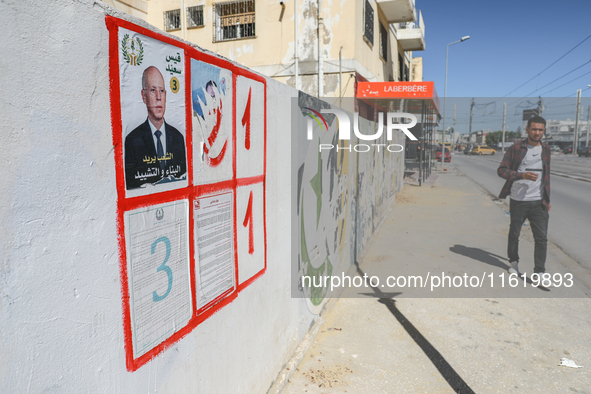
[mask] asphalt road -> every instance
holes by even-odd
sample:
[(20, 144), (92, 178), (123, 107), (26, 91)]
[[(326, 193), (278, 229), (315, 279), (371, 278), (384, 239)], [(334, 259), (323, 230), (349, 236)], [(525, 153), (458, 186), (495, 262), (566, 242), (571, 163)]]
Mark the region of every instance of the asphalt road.
[[(591, 157), (581, 157), (570, 155), (553, 155), (551, 163), (551, 171), (556, 174), (571, 176), (591, 181)], [(501, 157), (497, 158), (500, 162)]]
[[(586, 269), (591, 270), (591, 249), (589, 245), (591, 241), (591, 158), (561, 155), (553, 155), (551, 163), (552, 168), (551, 183), (551, 206), (549, 228), (549, 240), (558, 246), (573, 259)], [(469, 156), (457, 153), (452, 156), (451, 165), (473, 180), (494, 196), (498, 196), (505, 180), (497, 176), (496, 170), (501, 159), (501, 155), (489, 156)], [(466, 220), (477, 217), (474, 213), (467, 212)], [(553, 175), (558, 173), (563, 175)], [(450, 166), (449, 162), (446, 166)]]

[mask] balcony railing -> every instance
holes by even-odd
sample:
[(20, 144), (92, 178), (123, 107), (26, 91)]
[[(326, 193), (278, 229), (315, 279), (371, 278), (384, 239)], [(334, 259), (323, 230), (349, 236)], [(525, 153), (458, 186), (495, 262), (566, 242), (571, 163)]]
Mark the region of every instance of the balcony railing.
[(421, 10), (415, 10), (415, 22), (404, 22), (395, 24), (397, 40), (398, 40), (404, 51), (414, 51), (425, 50), (425, 26)]

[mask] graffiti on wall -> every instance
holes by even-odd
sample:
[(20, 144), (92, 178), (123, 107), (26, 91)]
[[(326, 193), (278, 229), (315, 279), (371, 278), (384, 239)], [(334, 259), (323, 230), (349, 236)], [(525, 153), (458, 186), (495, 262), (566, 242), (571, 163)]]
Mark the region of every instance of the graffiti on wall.
[(230, 302), (266, 271), (267, 248), (266, 241), (266, 82), (264, 78), (229, 62), (204, 53), (192, 47), (125, 21), (108, 16), (106, 20), (110, 35), (110, 69), (111, 109), (115, 157), (123, 319), (127, 368), (133, 372)]
[[(299, 136), (305, 136), (308, 119), (314, 123), (314, 137), (311, 141), (300, 137), (298, 145), (298, 176), (297, 203), (299, 246), (299, 275), (318, 279), (323, 276), (334, 274), (348, 268), (351, 263), (349, 231), (351, 206), (350, 185), (350, 154), (347, 150), (338, 151), (319, 151), (320, 144), (335, 144), (348, 145), (348, 141), (337, 142), (338, 119), (333, 115), (320, 113), (321, 108), (329, 108), (328, 104), (300, 92), (298, 120)], [(311, 311), (318, 314), (328, 294), (328, 288), (313, 285), (309, 287), (301, 287)]]
[[(338, 117), (322, 111), (331, 108), (330, 104), (300, 92), (298, 102), (297, 121), (292, 122), (297, 127), (298, 143), (297, 182), (296, 198), (297, 230), (299, 238), (298, 275), (317, 279), (310, 283), (298, 281), (299, 291), (307, 301), (310, 312), (319, 313), (330, 294), (327, 286), (321, 285), (321, 276), (339, 275), (349, 270), (359, 256), (363, 254), (371, 237), (375, 234), (379, 223), (384, 217), (393, 200), (394, 194), (400, 189), (403, 160), (403, 154), (389, 152), (384, 149), (360, 153), (350, 149), (359, 141), (354, 136), (349, 140), (338, 140)], [(366, 134), (374, 134), (377, 126), (375, 122), (361, 119), (358, 127)], [(376, 140), (376, 144), (396, 143), (404, 145), (405, 137), (401, 132), (391, 141), (386, 141), (385, 135)], [(339, 149), (320, 149), (321, 144), (330, 145)], [(313, 139), (306, 138), (309, 128), (312, 129)]]

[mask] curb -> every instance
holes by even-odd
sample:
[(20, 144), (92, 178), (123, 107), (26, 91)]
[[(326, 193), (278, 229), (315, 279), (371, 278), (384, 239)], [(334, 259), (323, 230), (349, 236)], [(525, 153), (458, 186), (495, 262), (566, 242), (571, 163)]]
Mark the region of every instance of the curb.
[(304, 338), (294, 352), (292, 356), (279, 373), (277, 377), (267, 392), (267, 394), (278, 394), (282, 393), (291, 378), (307, 352), (313, 343), (317, 335), (325, 320), (322, 316), (323, 315), (330, 312), (334, 307), (338, 299), (339, 298), (331, 298), (312, 327), (304, 337)]

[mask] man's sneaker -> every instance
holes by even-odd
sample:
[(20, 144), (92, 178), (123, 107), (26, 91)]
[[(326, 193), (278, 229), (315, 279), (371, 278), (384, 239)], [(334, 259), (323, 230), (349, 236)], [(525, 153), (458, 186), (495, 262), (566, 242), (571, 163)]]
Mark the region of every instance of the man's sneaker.
[(518, 262), (509, 262), (510, 266), (508, 270), (509, 274), (513, 274), (520, 275), (520, 273), (518, 269)]

